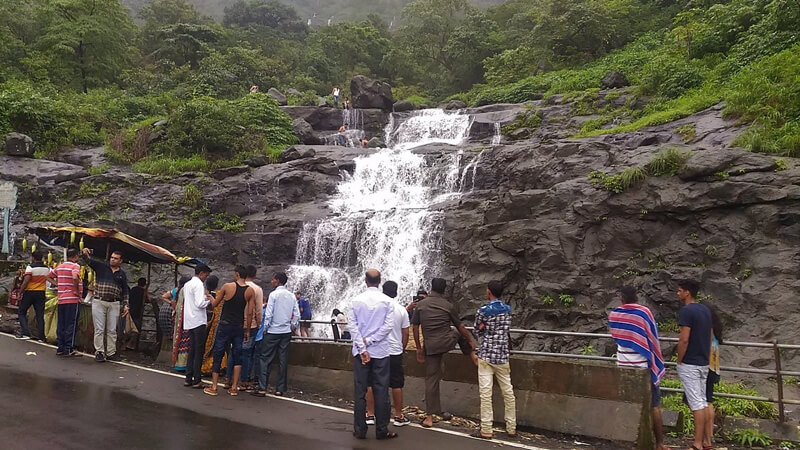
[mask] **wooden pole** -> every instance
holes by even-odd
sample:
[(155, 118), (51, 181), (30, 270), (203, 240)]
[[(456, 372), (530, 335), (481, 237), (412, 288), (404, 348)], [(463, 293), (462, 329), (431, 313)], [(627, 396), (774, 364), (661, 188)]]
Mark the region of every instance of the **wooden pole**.
[(778, 401), (778, 407), (779, 419), (780, 423), (785, 423), (785, 418), (783, 396), (783, 382), (781, 370), (781, 358), (780, 351), (777, 340), (773, 340), (773, 344), (775, 361), (776, 376)]

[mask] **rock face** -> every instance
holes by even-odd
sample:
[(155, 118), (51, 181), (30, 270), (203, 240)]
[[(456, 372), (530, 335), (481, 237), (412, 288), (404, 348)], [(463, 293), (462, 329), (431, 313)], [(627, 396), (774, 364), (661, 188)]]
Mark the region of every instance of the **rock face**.
[(460, 100), (452, 100), (440, 106), (446, 110), (456, 110), (463, 109), (467, 107), (466, 103)]
[(22, 158), (10, 156), (0, 155), (0, 179), (35, 185), (43, 185), (49, 183), (60, 183), (66, 181), (82, 178), (88, 175), (87, 170), (83, 167), (76, 165), (46, 160), (36, 159)]
[(287, 105), (287, 99), (285, 95), (280, 92), (280, 91), (273, 87), (268, 90), (267, 94), (277, 102), (280, 106), (284, 106)]
[(293, 128), (293, 133), (298, 139), (300, 143), (305, 144), (312, 145), (316, 145), (321, 143), (318, 137), (314, 133), (314, 131), (312, 127), (307, 121), (302, 118), (298, 118), (293, 120), (292, 124)]
[(352, 78), (350, 86), (351, 92), (351, 99), (353, 107), (361, 109), (377, 108), (386, 111), (391, 111), (393, 106), (394, 102), (390, 85), (383, 82), (372, 80), (362, 75), (358, 75)]
[(13, 156), (33, 157), (35, 150), (35, 144), (32, 138), (24, 134), (13, 132), (7, 134), (5, 137), (5, 148), (6, 154)]
[(409, 101), (404, 100), (400, 100), (402, 101), (395, 102), (393, 106), (393, 111), (395, 112), (399, 112), (410, 111), (416, 109), (414, 105), (414, 104)]
[(615, 88), (620, 88), (625, 87), (630, 85), (627, 79), (624, 75), (617, 71), (611, 71), (606, 74), (601, 83), (603, 87), (608, 89)]

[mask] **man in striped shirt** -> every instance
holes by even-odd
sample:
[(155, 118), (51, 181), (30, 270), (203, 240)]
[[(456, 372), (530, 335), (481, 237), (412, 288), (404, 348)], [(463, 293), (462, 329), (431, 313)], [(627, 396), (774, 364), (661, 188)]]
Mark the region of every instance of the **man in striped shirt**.
[(617, 364), (621, 367), (648, 369), (651, 375), (652, 387), (652, 403), (653, 429), (656, 440), (656, 450), (667, 450), (663, 443), (663, 432), (662, 417), (660, 408), (661, 400), (660, 381), (665, 372), (664, 364), (659, 342), (657, 326), (652, 314), (648, 308), (638, 304), (638, 297), (635, 289), (631, 286), (623, 286), (620, 291), (622, 305), (612, 310), (609, 316), (609, 323), (611, 334), (618, 346), (617, 351)]
[[(18, 317), (20, 325), (20, 332), (14, 336), (18, 339), (32, 339), (45, 341), (44, 320), (44, 313), (46, 298), (45, 292), (47, 281), (54, 285), (55, 281), (52, 277), (51, 270), (43, 262), (43, 256), (40, 250), (32, 253), (31, 257), (32, 261), (30, 265), (26, 267), (21, 287), (23, 294), (21, 302), (18, 310)], [(36, 337), (32, 337), (28, 326), (27, 313), (31, 305), (34, 308), (38, 335)]]
[(74, 337), (80, 300), (82, 298), (81, 291), (80, 267), (77, 263), (80, 257), (79, 249), (69, 248), (66, 255), (67, 259), (54, 270), (57, 278), (58, 295), (57, 318), (57, 356), (77, 356), (78, 354), (74, 349)]

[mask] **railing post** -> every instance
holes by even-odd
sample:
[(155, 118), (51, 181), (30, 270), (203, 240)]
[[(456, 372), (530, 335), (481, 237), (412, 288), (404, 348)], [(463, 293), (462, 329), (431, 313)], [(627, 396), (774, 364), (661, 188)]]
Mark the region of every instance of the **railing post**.
[(784, 424), (785, 421), (784, 409), (783, 394), (783, 384), (781, 370), (781, 360), (780, 351), (777, 340), (772, 341), (774, 350), (775, 364), (777, 385), (777, 389), (779, 416), (779, 421)]

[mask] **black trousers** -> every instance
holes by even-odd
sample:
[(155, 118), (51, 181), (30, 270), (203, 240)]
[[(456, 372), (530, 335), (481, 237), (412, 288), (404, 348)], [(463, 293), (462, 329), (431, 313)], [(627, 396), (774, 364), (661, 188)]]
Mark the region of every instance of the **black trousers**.
[(21, 330), (21, 334), (32, 337), (28, 326), (27, 313), (30, 307), (33, 306), (35, 313), (35, 317), (37, 328), (38, 338), (43, 341), (45, 340), (44, 320), (44, 314), (46, 298), (45, 291), (32, 291), (24, 291), (18, 311), (18, 316)]
[(190, 344), (185, 375), (185, 379), (187, 383), (196, 384), (201, 382), (201, 371), (205, 348), (206, 332), (206, 325), (202, 325), (187, 331), (190, 333)]
[(362, 364), (360, 356), (358, 355), (353, 358), (354, 388), (354, 433), (359, 436), (366, 436), (367, 431), (366, 418), (366, 390), (371, 380), (375, 405), (376, 429), (376, 437), (385, 437), (388, 433), (388, 426), (390, 415), (390, 403), (388, 389), (390, 374), (390, 358), (373, 358), (366, 365)]

